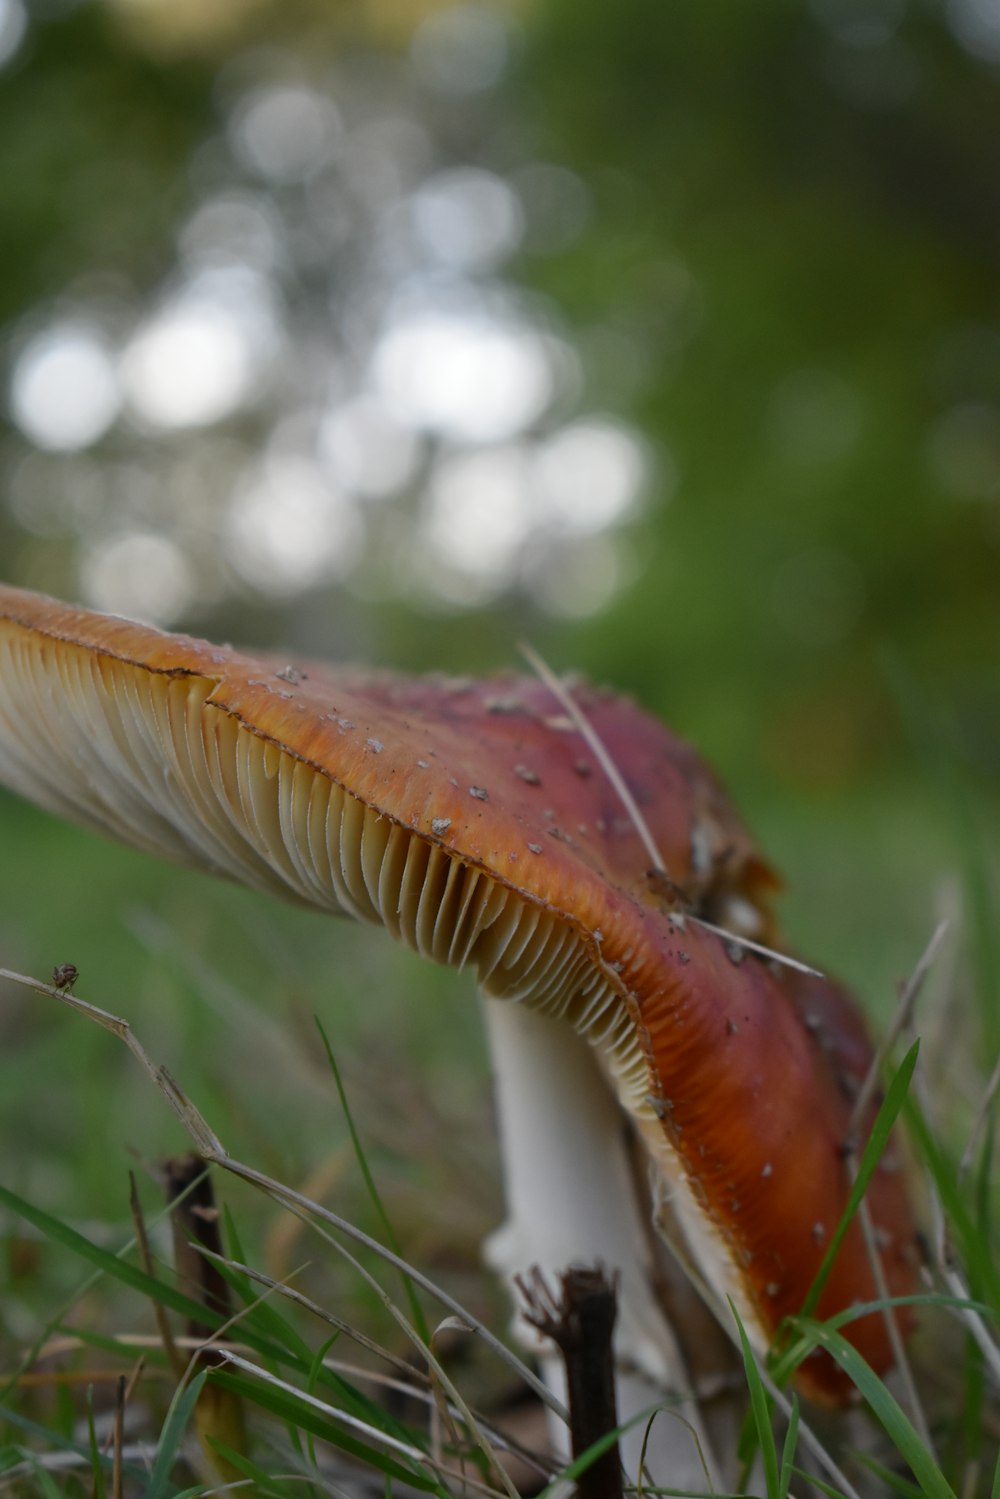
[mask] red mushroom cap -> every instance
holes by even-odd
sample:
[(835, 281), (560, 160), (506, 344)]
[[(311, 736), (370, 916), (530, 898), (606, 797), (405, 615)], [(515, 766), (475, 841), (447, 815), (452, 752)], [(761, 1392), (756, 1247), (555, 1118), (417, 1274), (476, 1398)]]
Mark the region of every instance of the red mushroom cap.
[[(854, 1095), (872, 1053), (854, 1005), (837, 986), (741, 953), (670, 909), (635, 828), (578, 730), (544, 685), (532, 680), (407, 679), (309, 664), (290, 666), (0, 587), (0, 779), (43, 805), (145, 848), (314, 905), (381, 923), (401, 940), (440, 962), (474, 967), (486, 992), (563, 1016), (593, 1043), (664, 1172), (707, 1281), (732, 1297), (761, 1342), (802, 1305), (847, 1198), (849, 1185), (843, 1153)], [(769, 921), (760, 901), (773, 879), (715, 779), (692, 749), (625, 699), (581, 685), (574, 695), (642, 809), (684, 906), (717, 919), (732, 903)], [(913, 1290), (916, 1260), (912, 1222), (901, 1175), (884, 1162), (868, 1194), (890, 1294)], [(857, 1224), (844, 1239), (818, 1310), (824, 1316), (877, 1293)], [(873, 1315), (848, 1327), (847, 1334), (877, 1369), (892, 1362), (885, 1321)], [(823, 1355), (801, 1371), (802, 1386), (828, 1400), (847, 1394), (845, 1376)]]

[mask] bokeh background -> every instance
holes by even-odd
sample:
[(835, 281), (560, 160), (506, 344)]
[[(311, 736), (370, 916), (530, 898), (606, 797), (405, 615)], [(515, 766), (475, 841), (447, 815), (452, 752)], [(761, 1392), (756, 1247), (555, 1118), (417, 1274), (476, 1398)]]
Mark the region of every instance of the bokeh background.
[[(528, 637), (553, 664), (618, 684), (698, 743), (720, 770), (788, 884), (782, 912), (801, 949), (848, 977), (882, 1017), (941, 914), (954, 923), (931, 999), (935, 1065), (956, 1074), (1000, 1040), (993, 924), (1000, 773), (1000, 10), (993, 0), (759, 0), (747, 7), (695, 0), (544, 0), (457, 4), (412, 0), (0, 0), (0, 578), (199, 634), (406, 669), (489, 672), (518, 665), (516, 641)], [(485, 1063), (469, 981), (432, 972), (371, 934), (277, 907), (66, 829), (0, 792), (0, 965), (38, 974), (72, 959), (85, 997), (125, 1015), (205, 1109), (229, 1146), (298, 1183), (314, 1178), (349, 1199), (357, 1178), (310, 1016), (322, 1013), (409, 1250), (426, 1264), (475, 1268), (469, 1245), (498, 1215)], [(5, 1180), (29, 1196), (85, 1218), (126, 1221), (125, 1167), (182, 1147), (178, 1130), (124, 1051), (57, 1008), (5, 985), (0, 995), (0, 1104)]]

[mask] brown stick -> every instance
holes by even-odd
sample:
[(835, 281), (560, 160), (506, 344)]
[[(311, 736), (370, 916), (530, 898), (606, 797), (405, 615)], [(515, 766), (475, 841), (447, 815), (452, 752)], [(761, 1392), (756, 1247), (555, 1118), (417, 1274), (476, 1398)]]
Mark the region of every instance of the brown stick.
[(112, 1482), (112, 1499), (123, 1499), (123, 1479), (122, 1464), (124, 1429), (124, 1416), (127, 1382), (125, 1375), (119, 1375), (116, 1385), (116, 1396), (112, 1432), (112, 1461), (113, 1465)]
[[(612, 1335), (616, 1314), (617, 1278), (609, 1278), (602, 1267), (572, 1266), (560, 1276), (560, 1295), (557, 1299), (536, 1266), (529, 1279), (516, 1278), (528, 1322), (557, 1344), (566, 1368), (572, 1458), (576, 1460), (596, 1442), (616, 1430), (618, 1423), (615, 1389)], [(622, 1499), (622, 1473), (619, 1446), (617, 1438), (576, 1477), (579, 1499)]]
[[(162, 1167), (165, 1191), (169, 1201), (176, 1271), (179, 1279), (193, 1297), (225, 1320), (231, 1313), (229, 1287), (214, 1262), (197, 1250), (196, 1244), (221, 1257), (224, 1253), (219, 1227), (219, 1215), (206, 1163), (198, 1156), (190, 1154), (164, 1160)], [(191, 1338), (208, 1340), (212, 1337), (213, 1327), (192, 1318), (186, 1327)]]
[[(231, 1300), (228, 1284), (213, 1260), (199, 1251), (199, 1246), (222, 1258), (224, 1252), (219, 1226), (219, 1215), (205, 1160), (193, 1154), (169, 1159), (163, 1163), (162, 1174), (170, 1206), (176, 1271), (183, 1287), (210, 1312), (217, 1312), (224, 1322), (231, 1316)], [(209, 1379), (203, 1388), (195, 1410), (195, 1426), (210, 1473), (228, 1482), (242, 1478), (242, 1474), (212, 1443), (221, 1443), (237, 1452), (246, 1453), (247, 1443), (243, 1405), (239, 1396)], [(191, 1317), (186, 1327), (190, 1337), (210, 1343), (215, 1336), (212, 1325)], [(196, 1364), (209, 1369), (226, 1362), (223, 1353), (206, 1346), (196, 1354)]]

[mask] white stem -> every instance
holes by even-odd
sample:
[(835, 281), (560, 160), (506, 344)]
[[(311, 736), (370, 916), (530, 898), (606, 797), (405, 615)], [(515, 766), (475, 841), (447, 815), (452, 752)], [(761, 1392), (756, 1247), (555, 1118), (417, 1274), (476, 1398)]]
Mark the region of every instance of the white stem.
[[(674, 1336), (655, 1295), (647, 1259), (648, 1226), (643, 1220), (625, 1146), (625, 1126), (621, 1110), (589, 1047), (567, 1024), (541, 1016), (515, 1003), (486, 999), (484, 1004), (494, 1072), (495, 1097), (506, 1186), (508, 1221), (486, 1243), (489, 1264), (509, 1279), (537, 1265), (552, 1285), (570, 1264), (601, 1264), (621, 1277), (615, 1341), (620, 1422), (625, 1423), (650, 1406), (665, 1402), (670, 1412), (656, 1416), (646, 1450), (646, 1468), (654, 1481), (701, 1490), (715, 1475), (707, 1439)], [(550, 1345), (519, 1318), (514, 1326), (518, 1336), (539, 1353), (546, 1383), (563, 1399), (562, 1369)], [(638, 1423), (622, 1441), (623, 1462), (630, 1477), (636, 1478), (646, 1423)], [(565, 1433), (555, 1437), (565, 1451)], [(699, 1456), (692, 1429), (703, 1449)]]

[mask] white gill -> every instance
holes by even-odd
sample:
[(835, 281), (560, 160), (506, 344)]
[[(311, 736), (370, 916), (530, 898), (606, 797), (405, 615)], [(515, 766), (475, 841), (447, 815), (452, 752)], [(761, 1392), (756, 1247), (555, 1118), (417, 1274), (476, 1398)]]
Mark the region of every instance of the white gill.
[(647, 1065), (616, 978), (581, 932), (559, 915), (365, 805), (330, 778), (254, 732), (209, 701), (212, 683), (196, 676), (173, 677), (15, 630), (0, 637), (0, 774), (11, 786), (50, 809), (151, 853), (219, 873), (270, 893), (385, 926), (395, 938), (441, 964), (472, 968), (485, 992), (567, 1020), (599, 1050), (626, 1108), (643, 1119), (651, 1114)]

